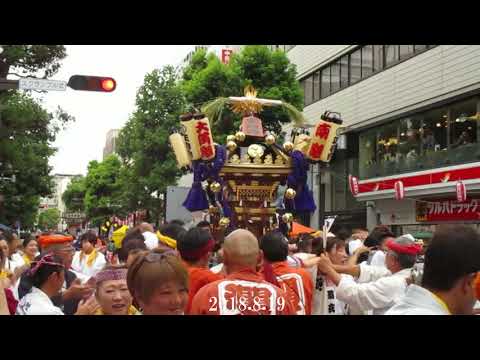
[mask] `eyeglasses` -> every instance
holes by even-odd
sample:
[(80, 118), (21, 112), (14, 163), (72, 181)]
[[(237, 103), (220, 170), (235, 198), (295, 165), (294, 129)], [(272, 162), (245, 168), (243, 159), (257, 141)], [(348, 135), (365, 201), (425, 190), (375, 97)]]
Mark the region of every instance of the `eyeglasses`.
[(159, 253), (151, 252), (145, 255), (140, 255), (141, 259), (135, 266), (135, 267), (132, 272), (134, 274), (130, 277), (134, 279), (136, 275), (145, 262), (152, 263), (158, 262), (163, 259), (170, 256), (177, 256), (177, 252), (174, 250), (168, 250), (168, 251), (161, 253)]

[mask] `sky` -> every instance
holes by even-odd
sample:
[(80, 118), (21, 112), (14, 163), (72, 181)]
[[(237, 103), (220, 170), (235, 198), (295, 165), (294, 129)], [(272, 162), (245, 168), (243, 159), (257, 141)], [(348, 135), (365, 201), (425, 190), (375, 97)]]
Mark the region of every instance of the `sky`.
[(194, 50), (194, 45), (114, 45), (66, 45), (67, 56), (62, 62), (62, 66), (57, 74), (51, 77), (52, 80), (60, 80), (67, 81), (71, 75), (87, 75), (110, 76), (117, 81), (117, 89), (111, 93), (76, 91), (69, 88), (64, 92), (51, 91), (42, 96), (44, 107), (53, 112), (59, 105), (67, 112), (76, 118), (75, 123), (70, 123), (67, 129), (60, 132), (53, 146), (57, 147), (58, 151), (50, 160), (50, 164), (53, 168), (52, 174), (86, 174), (88, 163), (92, 160), (102, 160), (107, 131), (111, 129), (119, 129), (125, 124), (135, 107), (135, 98), (138, 88), (142, 85), (145, 74), (164, 65), (170, 64), (176, 66), (180, 64), (189, 51)]

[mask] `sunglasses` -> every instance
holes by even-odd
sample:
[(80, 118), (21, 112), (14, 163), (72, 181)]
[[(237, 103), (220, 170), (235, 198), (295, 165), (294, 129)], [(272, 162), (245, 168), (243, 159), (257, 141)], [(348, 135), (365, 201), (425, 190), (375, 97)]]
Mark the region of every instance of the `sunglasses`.
[[(171, 256), (177, 256), (177, 252), (174, 250), (168, 250), (168, 251), (161, 253), (159, 253), (151, 252), (145, 255), (140, 255), (140, 260), (128, 270), (131, 274), (130, 278), (135, 279), (138, 272), (145, 263), (145, 262), (152, 263), (160, 262), (161, 260)], [(133, 289), (129, 289), (132, 295), (133, 293), (134, 295)]]

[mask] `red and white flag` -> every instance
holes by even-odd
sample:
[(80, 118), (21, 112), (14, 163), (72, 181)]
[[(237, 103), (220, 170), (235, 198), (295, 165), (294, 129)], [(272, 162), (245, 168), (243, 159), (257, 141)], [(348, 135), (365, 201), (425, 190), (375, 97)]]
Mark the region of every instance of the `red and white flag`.
[(405, 193), (404, 189), (404, 185), (402, 181), (396, 181), (394, 185), (395, 191), (395, 199), (398, 200), (402, 200), (404, 197)]
[(358, 178), (354, 176), (350, 175), (349, 174), (348, 178), (350, 190), (353, 196), (355, 197), (358, 195), (359, 191), (358, 182)]
[(461, 181), (457, 181), (456, 185), (456, 189), (457, 201), (460, 202), (465, 202), (467, 198), (466, 188), (465, 184)]

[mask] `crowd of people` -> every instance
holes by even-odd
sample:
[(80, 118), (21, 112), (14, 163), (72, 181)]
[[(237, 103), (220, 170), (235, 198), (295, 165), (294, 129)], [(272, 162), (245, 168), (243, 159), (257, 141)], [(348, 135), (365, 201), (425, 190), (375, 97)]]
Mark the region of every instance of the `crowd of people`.
[(326, 236), (326, 243), (321, 232), (300, 234), (297, 238), (289, 238), (279, 231), (272, 231), (259, 238), (246, 229), (229, 229), (220, 239), (216, 239), (208, 222), (204, 221), (187, 230), (180, 220), (162, 225), (156, 232), (152, 225), (143, 223), (129, 230), (114, 253), (109, 253), (108, 239), (100, 239), (94, 231), (87, 231), (74, 240), (72, 236), (25, 236), (22, 240), (14, 233), (5, 230), (0, 232), (0, 314), (9, 315), (310, 315), (454, 315), (478, 313), (480, 294), (480, 235), (470, 227), (460, 225), (440, 227), (426, 247), (409, 234), (396, 237), (386, 226), (379, 226), (369, 232), (365, 229), (355, 229), (351, 232), (341, 231)]

